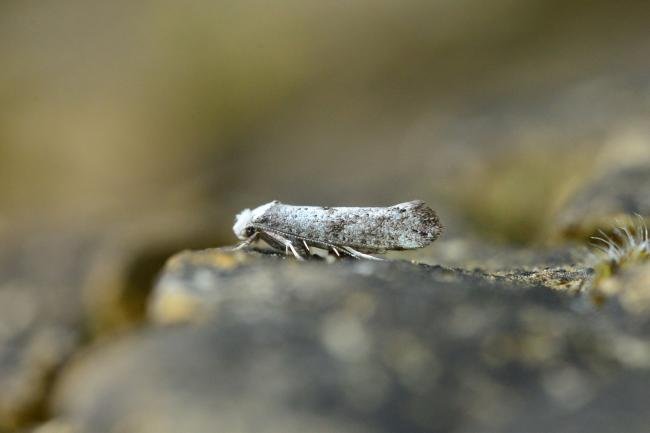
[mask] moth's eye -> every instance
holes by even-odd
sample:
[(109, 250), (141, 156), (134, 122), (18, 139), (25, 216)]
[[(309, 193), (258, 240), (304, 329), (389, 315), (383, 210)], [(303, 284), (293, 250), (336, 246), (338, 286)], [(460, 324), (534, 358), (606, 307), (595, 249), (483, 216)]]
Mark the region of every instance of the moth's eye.
[(251, 236), (255, 233), (255, 229), (252, 227), (247, 227), (245, 231), (246, 236), (250, 237)]

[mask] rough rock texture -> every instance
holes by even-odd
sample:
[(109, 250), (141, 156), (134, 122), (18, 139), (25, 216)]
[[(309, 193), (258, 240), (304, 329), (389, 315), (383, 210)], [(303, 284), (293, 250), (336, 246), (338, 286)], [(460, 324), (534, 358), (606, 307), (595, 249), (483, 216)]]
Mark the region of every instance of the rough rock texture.
[[(222, 302), (232, 297), (243, 300), (258, 298), (261, 286), (270, 298), (276, 298), (287, 289), (287, 283), (294, 280), (298, 271), (294, 266), (278, 266), (273, 262), (260, 261), (257, 253), (229, 252), (226, 248), (196, 252), (188, 252), (180, 254), (170, 260), (154, 291), (149, 307), (150, 319), (157, 323), (169, 323), (201, 320), (220, 308)], [(574, 266), (529, 268), (489, 271), (479, 269), (469, 270), (439, 266), (417, 265), (401, 262), (390, 264), (401, 270), (397, 275), (384, 275), (397, 287), (404, 285), (399, 279), (410, 271), (420, 276), (424, 275), (438, 282), (457, 281), (471, 285), (492, 283), (505, 287), (512, 286), (517, 288), (544, 287), (569, 291), (576, 291), (590, 275), (590, 270)], [(349, 269), (344, 267), (326, 278), (330, 287), (336, 288), (347, 285)], [(305, 280), (305, 290), (314, 291), (310, 287), (319, 277), (308, 277), (309, 272), (302, 268), (299, 273)], [(361, 269), (376, 276), (377, 269), (364, 261), (356, 264)], [(318, 293), (328, 296), (321, 287), (323, 283), (319, 283)], [(280, 260), (276, 255), (268, 255), (270, 259)], [(298, 281), (291, 286), (299, 285)]]
[(193, 432), (212, 431), (235, 432), (498, 432), (586, 432), (645, 431), (650, 415), (641, 409), (650, 393), (650, 344), (645, 338), (650, 330), (646, 319), (621, 316), (614, 306), (598, 312), (585, 297), (516, 282), (492, 279), (447, 268), (399, 262), (346, 261), (330, 264), (323, 262), (301, 263), (267, 254), (212, 250), (180, 255), (170, 261), (161, 278), (150, 311), (156, 322), (192, 321), (188, 326), (153, 327), (119, 342), (90, 351), (69, 369), (61, 383), (55, 406), (61, 422), (83, 432)]

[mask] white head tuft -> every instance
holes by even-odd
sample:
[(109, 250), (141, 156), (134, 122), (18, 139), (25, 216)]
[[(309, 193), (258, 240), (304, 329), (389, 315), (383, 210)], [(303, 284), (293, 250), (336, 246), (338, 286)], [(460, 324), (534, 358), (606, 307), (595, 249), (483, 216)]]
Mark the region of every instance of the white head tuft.
[(250, 209), (245, 209), (236, 216), (235, 223), (233, 227), (233, 231), (239, 239), (243, 240), (247, 239), (246, 229), (251, 226), (253, 222), (262, 216), (273, 206), (280, 204), (281, 203), (275, 200), (274, 201), (264, 204), (252, 210)]
[(233, 227), (233, 230), (235, 234), (239, 239), (243, 240), (247, 239), (246, 232), (246, 228), (251, 224), (253, 217), (253, 212), (249, 209), (245, 209), (235, 217), (235, 223)]

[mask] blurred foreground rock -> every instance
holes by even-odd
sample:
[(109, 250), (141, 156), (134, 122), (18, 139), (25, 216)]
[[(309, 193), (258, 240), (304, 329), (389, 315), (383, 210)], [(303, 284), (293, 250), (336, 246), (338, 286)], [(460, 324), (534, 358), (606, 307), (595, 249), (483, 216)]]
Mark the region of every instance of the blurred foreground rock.
[(0, 234), (0, 432), (9, 431), (33, 424), (47, 417), (51, 388), (60, 369), (82, 345), (92, 338), (103, 337), (128, 329), (143, 318), (145, 301), (149, 294), (156, 274), (168, 256), (183, 246), (210, 242), (211, 230), (209, 226), (188, 218), (170, 216), (110, 226), (93, 226), (80, 224), (76, 227), (36, 227), (28, 224), (18, 225)]
[(497, 279), (474, 272), (400, 262), (343, 261), (298, 263), (293, 260), (261, 253), (212, 250), (180, 255), (170, 261), (161, 278), (149, 312), (156, 323), (191, 321), (185, 326), (155, 326), (113, 344), (94, 347), (67, 369), (53, 403), (58, 423), (81, 432), (319, 432), (644, 432), (650, 416), (644, 408), (650, 396), (650, 324), (645, 316), (627, 316), (614, 306), (597, 313), (583, 297), (532, 286), (528, 281)]
[(3, 235), (0, 249), (0, 430), (17, 428), (25, 423), (43, 418), (46, 413), (45, 401), (53, 378), (59, 368), (71, 355), (83, 337), (84, 311), (79, 289), (88, 264), (87, 253), (93, 242), (89, 238), (62, 232), (56, 233), (30, 232)]

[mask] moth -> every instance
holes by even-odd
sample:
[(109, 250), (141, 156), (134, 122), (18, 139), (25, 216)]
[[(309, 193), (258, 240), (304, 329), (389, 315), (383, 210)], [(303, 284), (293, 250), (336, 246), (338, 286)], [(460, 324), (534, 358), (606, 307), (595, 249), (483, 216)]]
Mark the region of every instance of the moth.
[(299, 261), (311, 256), (313, 247), (326, 250), (338, 257), (347, 256), (366, 259), (383, 260), (369, 254), (383, 253), (389, 250), (407, 250), (425, 247), (437, 239), (441, 233), (443, 228), (435, 211), (419, 200), (402, 203), (387, 207), (350, 207), (298, 206), (285, 204), (276, 200), (253, 209), (246, 209), (237, 215), (233, 229), (235, 234), (241, 241), (236, 249), (242, 248), (260, 239), (273, 248), (295, 256)]

